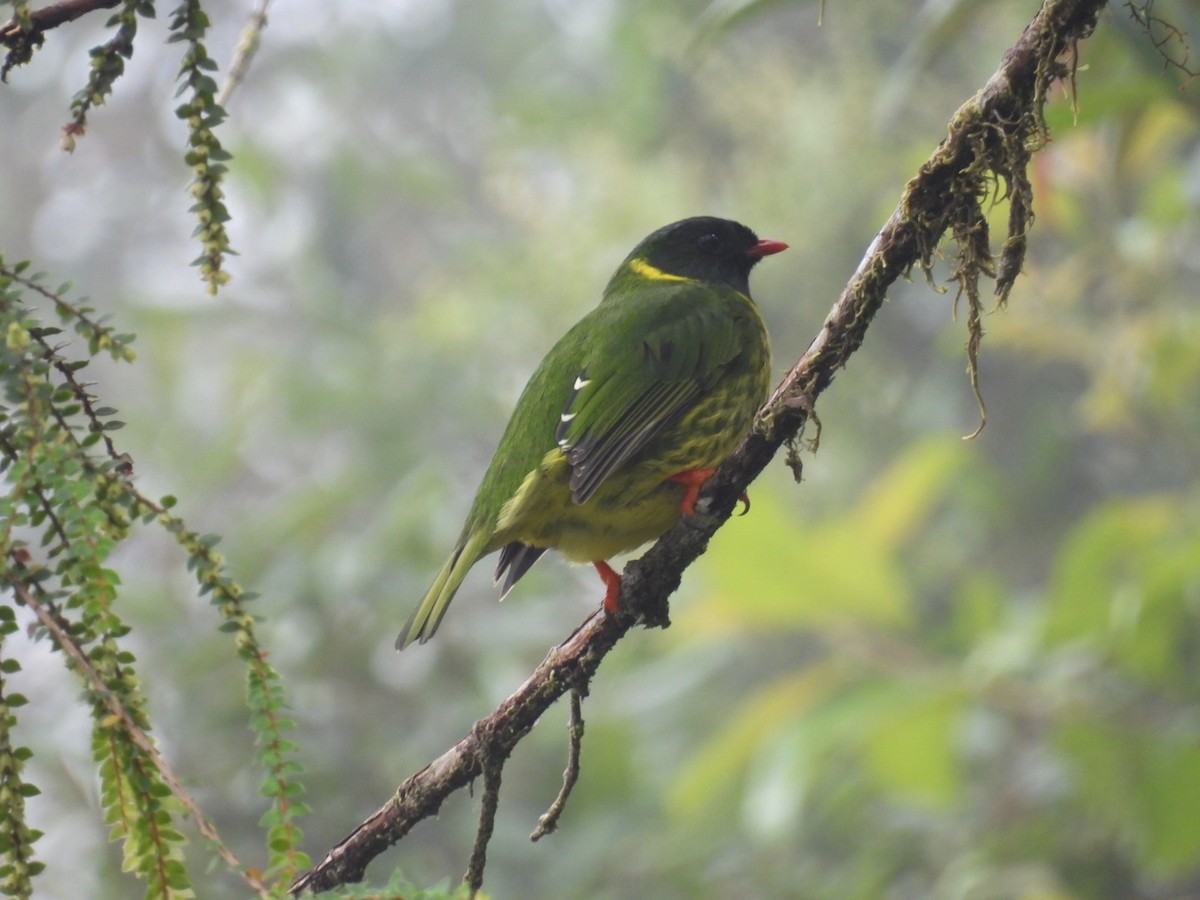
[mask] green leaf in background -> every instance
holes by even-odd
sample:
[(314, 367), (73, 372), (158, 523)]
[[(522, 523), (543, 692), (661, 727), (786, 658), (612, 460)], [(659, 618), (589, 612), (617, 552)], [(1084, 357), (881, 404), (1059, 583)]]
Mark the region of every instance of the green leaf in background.
[(1145, 852), (1149, 865), (1169, 875), (1185, 873), (1194, 866), (1200, 854), (1200, 828), (1196, 827), (1196, 814), (1200, 807), (1200, 734), (1194, 729), (1184, 735), (1164, 735), (1153, 741), (1147, 749), (1144, 781), (1137, 795), (1145, 829)]
[(1068, 756), (1077, 792), (1099, 821), (1136, 847), (1145, 864), (1168, 875), (1189, 871), (1200, 852), (1200, 829), (1196, 828), (1196, 810), (1200, 808), (1200, 735), (1195, 728), (1163, 734), (1150, 729), (1129, 728), (1127, 723), (1091, 721), (1066, 724), (1059, 730), (1059, 742)]
[(673, 818), (684, 821), (703, 813), (705, 809), (720, 801), (728, 801), (764, 742), (773, 739), (781, 730), (790, 729), (806, 711), (828, 698), (842, 682), (844, 676), (831, 661), (791, 674), (761, 688), (747, 698), (733, 719), (688, 760), (673, 780), (665, 796), (666, 809)]
[(785, 625), (797, 628), (848, 621), (896, 624), (909, 619), (913, 591), (903, 572), (905, 542), (920, 532), (936, 504), (940, 502), (969, 457), (958, 438), (940, 437), (916, 442), (871, 483), (848, 512), (812, 524), (791, 511), (801, 498), (752, 489), (752, 513), (723, 530), (700, 562), (707, 593), (680, 613), (679, 622), (684, 630), (711, 633)]
[(945, 810), (960, 796), (962, 785), (962, 776), (958, 765), (956, 731), (966, 705), (966, 698), (951, 685), (917, 683), (905, 685), (866, 736), (863, 750), (867, 768), (883, 790), (926, 809)]
[[(691, 757), (673, 781), (666, 798), (668, 812), (681, 822), (702, 814), (706, 808), (730, 802), (738, 785), (746, 785), (746, 812), (751, 822), (794, 820), (799, 815), (810, 781), (835, 758), (858, 758), (876, 788), (902, 802), (913, 802), (925, 809), (945, 809), (959, 796), (962, 784), (955, 733), (967, 700), (955, 684), (929, 680), (863, 679), (833, 654), (827, 659), (766, 686), (747, 698), (738, 714)], [(794, 809), (780, 809), (781, 803), (791, 803)]]
[(1200, 587), (1200, 525), (1192, 499), (1157, 495), (1105, 503), (1083, 519), (1064, 543), (1047, 595), (1045, 639), (1051, 645), (1080, 641), (1109, 655), (1129, 673), (1153, 680), (1171, 679), (1193, 668), (1194, 634), (1200, 619), (1194, 598)]

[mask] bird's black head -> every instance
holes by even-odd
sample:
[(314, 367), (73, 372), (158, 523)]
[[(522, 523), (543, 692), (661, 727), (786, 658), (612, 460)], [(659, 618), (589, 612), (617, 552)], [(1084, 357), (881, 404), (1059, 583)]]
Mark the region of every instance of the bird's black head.
[(640, 274), (652, 277), (672, 276), (725, 284), (745, 294), (749, 293), (748, 280), (752, 267), (764, 256), (780, 252), (788, 247), (782, 242), (760, 239), (748, 228), (734, 221), (712, 217), (695, 217), (678, 221), (659, 229), (644, 239), (630, 254), (627, 261)]

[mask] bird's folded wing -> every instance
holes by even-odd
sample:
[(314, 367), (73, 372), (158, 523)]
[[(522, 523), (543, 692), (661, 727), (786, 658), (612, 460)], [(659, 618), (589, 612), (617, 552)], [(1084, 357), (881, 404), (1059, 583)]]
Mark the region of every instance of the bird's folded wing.
[(651, 310), (644, 329), (637, 333), (601, 335), (592, 348), (586, 365), (577, 375), (555, 436), (573, 470), (570, 485), (575, 503), (585, 503), (601, 484), (656, 436), (690, 409), (718, 381), (721, 372), (739, 353), (736, 331), (711, 287), (682, 285), (657, 309)]

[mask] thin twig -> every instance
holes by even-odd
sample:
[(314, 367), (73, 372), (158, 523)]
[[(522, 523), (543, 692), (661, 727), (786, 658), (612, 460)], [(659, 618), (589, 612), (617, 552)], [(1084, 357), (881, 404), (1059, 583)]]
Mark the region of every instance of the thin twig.
[(0, 274), (47, 299), (56, 307), (63, 318), (83, 322), (94, 333), (100, 335), (114, 333), (114, 329), (105, 325), (99, 320), (86, 314), (82, 309), (63, 298), (59, 293), (46, 288), (38, 281), (38, 276), (26, 277), (17, 270), (6, 265), (0, 264)]
[(483, 742), (484, 758), (481, 763), (484, 781), (484, 786), (478, 828), (467, 871), (463, 879), (470, 889), (470, 896), (474, 898), (482, 886), (487, 854), (487, 847), (493, 833), (498, 802), (503, 764), (506, 756), (493, 755), (487, 742)]
[[(1200, 71), (1190, 68), (1191, 49), (1188, 34), (1177, 26), (1153, 12), (1155, 0), (1145, 0), (1140, 5), (1132, 0), (1128, 0), (1125, 4), (1133, 19), (1143, 28), (1155, 49), (1162, 59), (1164, 70), (1174, 68), (1190, 80), (1200, 75)], [(1178, 46), (1178, 53), (1173, 54), (1171, 48), (1172, 43)]]
[[(13, 496), (19, 496), (24, 482), (30, 479), (32, 487), (32, 493), (36, 496), (38, 504), (50, 525), (51, 531), (58, 537), (58, 546), (65, 551), (70, 547), (70, 540), (54, 507), (51, 503), (42, 482), (26, 471), (16, 485), (9, 484)], [(20, 459), (20, 451), (9, 442), (6, 435), (0, 432), (0, 449), (9, 460), (14, 462)], [(12, 526), (8, 523), (5, 530), (5, 538), (9, 534)], [(55, 553), (52, 547), (51, 556)]]
[(233, 92), (243, 81), (261, 41), (262, 33), (268, 23), (267, 9), (271, 0), (259, 0), (258, 4), (250, 16), (240, 36), (234, 57), (230, 64), (226, 79), (217, 98), (218, 105), (222, 107), (226, 106)]
[(563, 774), (563, 784), (553, 803), (539, 819), (537, 826), (530, 836), (531, 841), (536, 842), (542, 837), (555, 831), (570, 794), (579, 776), (580, 768), (581, 745), (585, 727), (581, 714), (581, 693), (576, 689), (572, 689), (570, 697), (570, 718), (568, 726), (569, 745), (567, 766)]

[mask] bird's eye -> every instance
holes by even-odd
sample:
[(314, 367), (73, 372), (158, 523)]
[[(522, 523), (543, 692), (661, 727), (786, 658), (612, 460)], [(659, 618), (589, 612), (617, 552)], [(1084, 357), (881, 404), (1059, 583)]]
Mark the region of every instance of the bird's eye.
[(721, 242), (717, 234), (707, 233), (698, 238), (697, 244), (700, 249), (707, 252), (713, 252), (718, 248)]

